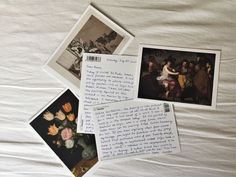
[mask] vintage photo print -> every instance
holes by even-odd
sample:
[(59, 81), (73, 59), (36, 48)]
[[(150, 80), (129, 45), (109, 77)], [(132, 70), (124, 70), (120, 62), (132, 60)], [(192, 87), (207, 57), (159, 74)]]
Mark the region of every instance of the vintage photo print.
[(112, 54), (121, 54), (134, 37), (117, 25), (93, 7), (89, 6), (78, 22), (74, 27), (66, 39), (62, 44), (57, 50), (49, 61), (44, 68), (54, 75), (59, 79), (66, 84), (77, 93), (79, 94), (80, 83), (81, 77), (81, 69), (83, 57), (83, 53), (89, 53)]
[(89, 134), (77, 133), (76, 130), (77, 126), (76, 122), (78, 112), (78, 108), (79, 100), (70, 90), (67, 90), (64, 92), (37, 115), (29, 122), (32, 127), (63, 163), (63, 166), (70, 170), (71, 174), (76, 177), (81, 177), (88, 172), (89, 174), (90, 169), (96, 165), (98, 161), (97, 151), (95, 138), (95, 134)]
[(74, 38), (63, 53), (56, 61), (59, 64), (74, 75), (76, 77), (80, 80), (81, 78), (81, 66), (83, 54), (84, 52), (89, 53), (95, 53), (110, 54), (114, 53), (114, 52), (123, 39), (123, 37), (102, 22), (94, 16), (92, 15), (88, 20), (83, 27)]
[(169, 101), (178, 105), (191, 106), (198, 106), (209, 108), (215, 108), (216, 104), (217, 89), (218, 83), (218, 76), (220, 55), (220, 51), (191, 49), (171, 47), (156, 46), (150, 45), (140, 45), (139, 56), (139, 63), (137, 81), (138, 82), (137, 89), (137, 97), (143, 99), (158, 100)]

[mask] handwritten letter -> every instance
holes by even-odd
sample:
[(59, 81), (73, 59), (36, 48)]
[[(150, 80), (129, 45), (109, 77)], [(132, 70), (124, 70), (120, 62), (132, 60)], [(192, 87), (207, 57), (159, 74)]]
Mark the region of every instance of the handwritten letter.
[(96, 131), (96, 136), (99, 155), (102, 160), (108, 159), (112, 159), (122, 157), (126, 157), (130, 155), (149, 154), (155, 154), (172, 153), (180, 151), (176, 125), (172, 108), (170, 104), (156, 103), (154, 104), (152, 103), (136, 101), (124, 101), (115, 103), (102, 105), (94, 107), (94, 115)]
[(136, 70), (136, 58), (129, 56), (106, 55), (92, 54), (85, 54), (85, 60), (82, 67), (81, 92), (81, 96), (79, 106), (79, 115), (78, 132), (89, 133), (94, 133), (94, 129), (92, 116), (90, 106), (98, 104), (124, 100), (130, 99), (134, 97), (134, 78)]

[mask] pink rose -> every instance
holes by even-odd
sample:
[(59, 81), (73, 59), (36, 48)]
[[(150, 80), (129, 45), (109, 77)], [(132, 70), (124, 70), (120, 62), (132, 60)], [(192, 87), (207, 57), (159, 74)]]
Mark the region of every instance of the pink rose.
[(72, 129), (70, 128), (66, 128), (61, 131), (61, 136), (63, 140), (67, 140), (71, 138), (72, 136)]

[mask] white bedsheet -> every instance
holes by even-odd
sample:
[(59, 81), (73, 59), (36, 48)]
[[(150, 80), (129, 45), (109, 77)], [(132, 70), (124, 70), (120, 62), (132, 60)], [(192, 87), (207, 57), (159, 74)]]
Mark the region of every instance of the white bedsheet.
[[(138, 42), (172, 46), (197, 48), (216, 49), (222, 50), (220, 69), (217, 110), (206, 110), (186, 109), (176, 107), (176, 117), (182, 150), (179, 154), (157, 157), (153, 156), (144, 160), (132, 160), (124, 162), (116, 162), (102, 165), (94, 177), (183, 177), (236, 177), (236, 171), (236, 1), (230, 0), (221, 1), (189, 0), (176, 1), (164, 0), (94, 0), (94, 5), (137, 37), (124, 53), (137, 55), (138, 47)], [(16, 177), (67, 176), (59, 162), (50, 156), (51, 150), (47, 148), (31, 130), (27, 125), (28, 120), (60, 92), (66, 87), (42, 70), (42, 66), (58, 46), (86, 8), (90, 1), (86, 0), (55, 1), (51, 0), (32, 1), (24, 0), (0, 0), (0, 7), (0, 177)]]

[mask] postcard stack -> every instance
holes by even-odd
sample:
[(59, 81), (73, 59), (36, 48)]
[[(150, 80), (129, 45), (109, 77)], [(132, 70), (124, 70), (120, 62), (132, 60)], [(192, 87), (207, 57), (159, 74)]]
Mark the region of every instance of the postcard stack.
[(129, 158), (175, 153), (180, 152), (180, 146), (173, 106), (179, 106), (199, 108), (215, 109), (216, 104), (220, 51), (214, 50), (193, 49), (143, 44), (139, 44), (139, 53), (132, 56), (121, 55), (135, 37), (90, 5), (46, 64), (44, 69), (68, 87), (36, 115), (30, 122), (31, 127), (36, 131), (55, 156), (60, 161), (72, 177), (91, 176), (102, 161), (117, 160), (123, 160)]

